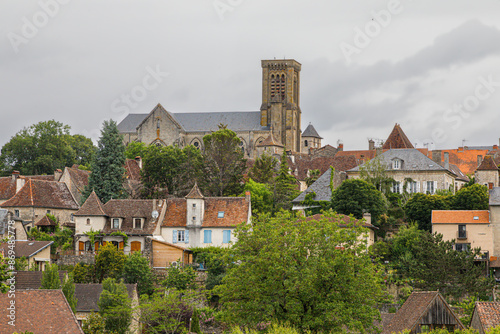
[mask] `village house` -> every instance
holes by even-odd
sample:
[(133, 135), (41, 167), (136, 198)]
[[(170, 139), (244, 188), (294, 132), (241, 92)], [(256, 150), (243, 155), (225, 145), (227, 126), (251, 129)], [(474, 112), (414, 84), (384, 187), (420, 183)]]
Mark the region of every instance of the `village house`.
[(481, 163), (477, 168), (475, 172), (475, 183), (480, 184), (487, 186), (489, 190), (499, 186), (499, 169), (492, 156), (488, 155), (484, 157)]
[(61, 170), (57, 170), (54, 175), (56, 181), (62, 182), (66, 184), (69, 190), (72, 194), (78, 204), (81, 204), (82, 194), (85, 188), (88, 184), (88, 180), (90, 175), (90, 171), (80, 169), (78, 165), (74, 165), (71, 167), (66, 167), (62, 173)]
[[(14, 245), (15, 257), (17, 259), (24, 257), (27, 261), (28, 268), (36, 270), (44, 271), (47, 265), (51, 264), (51, 247), (54, 241), (37, 241), (17, 240)], [(8, 254), (9, 250), (9, 245), (6, 241), (0, 244), (0, 251), (4, 256)]]
[[(27, 235), (27, 231), (25, 225), (21, 219), (17, 217), (15, 217), (13, 213), (5, 209), (0, 209), (0, 239), (10, 238), (9, 239), (13, 236), (15, 240), (26, 240), (28, 239)], [(13, 224), (9, 224), (9, 222), (13, 222)]]
[[(0, 322), (0, 333), (11, 333), (14, 331), (18, 333), (30, 332), (33, 333), (56, 334), (64, 333), (67, 334), (84, 334), (63, 293), (60, 289), (58, 290), (15, 290), (15, 327), (7, 322), (10, 321), (6, 311)], [(0, 308), (7, 311), (11, 305), (12, 298), (6, 293), (0, 293)]]
[(473, 312), (470, 327), (478, 331), (479, 334), (484, 334), (490, 330), (500, 325), (500, 302), (476, 302)]
[(382, 334), (401, 333), (406, 330), (411, 334), (427, 332), (436, 329), (445, 329), (452, 332), (465, 329), (464, 326), (440, 293), (435, 290), (430, 292), (413, 292), (387, 325), (383, 329)]

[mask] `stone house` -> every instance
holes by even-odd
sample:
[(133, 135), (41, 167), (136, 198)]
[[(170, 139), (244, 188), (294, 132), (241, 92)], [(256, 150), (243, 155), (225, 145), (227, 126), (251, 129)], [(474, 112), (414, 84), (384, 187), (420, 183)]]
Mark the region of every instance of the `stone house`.
[(229, 247), (231, 243), (235, 241), (233, 233), (237, 225), (244, 223), (249, 223), (251, 218), (251, 206), (250, 193), (247, 193), (245, 197), (204, 197), (196, 184), (185, 198), (177, 198), (167, 199), (166, 213), (161, 224), (160, 233), (163, 241), (174, 244), (179, 245), (184, 248), (216, 246), (223, 247)]
[(272, 134), (278, 143), (284, 146), (285, 150), (298, 153), (307, 148), (310, 142), (314, 147), (321, 144), (321, 137), (315, 133), (305, 131), (306, 136), (302, 139), (301, 126), (300, 89), (300, 78), (301, 64), (291, 58), (281, 60), (262, 60), (262, 101), (260, 105), (260, 111), (240, 112), (213, 112), (175, 113), (168, 111), (159, 104), (148, 114), (130, 114), (118, 124), (118, 129), (123, 136), (125, 144), (135, 141), (142, 142), (146, 144), (187, 146), (191, 145), (203, 149), (203, 136), (217, 130), (219, 124), (225, 124), (230, 129), (237, 133), (240, 140), (240, 145), (247, 158), (256, 158), (258, 154), (257, 145), (262, 142)]
[(489, 259), (489, 255), (493, 255), (494, 247), (494, 241), (493, 226), (490, 220), (490, 212), (487, 210), (432, 210), (432, 233), (439, 233), (443, 235), (443, 241), (455, 240), (454, 250), (463, 251), (470, 249), (480, 248), (486, 259)]
[[(13, 235), (15, 240), (28, 240), (26, 227), (21, 219), (17, 217), (15, 217), (13, 213), (5, 209), (0, 209), (0, 239), (9, 238)], [(11, 222), (11, 224), (8, 223)]]
[(446, 329), (450, 332), (457, 330), (464, 330), (464, 326), (440, 293), (435, 290), (430, 292), (413, 292), (387, 325), (383, 329), (382, 334), (401, 333), (406, 330), (411, 334), (428, 332), (434, 329)]
[(28, 228), (33, 227), (35, 222), (42, 218), (48, 213), (54, 215), (62, 226), (73, 222), (73, 214), (78, 211), (79, 206), (66, 184), (62, 182), (41, 180), (33, 178), (25, 178), (21, 176), (16, 179), (17, 183), (17, 191), (13, 197), (1, 204), (1, 207), (13, 211), (15, 216), (26, 222), (32, 222)]
[(84, 334), (62, 291), (63, 290), (15, 290), (15, 299), (7, 293), (0, 293), (0, 309), (7, 310), (12, 306), (11, 302), (15, 300), (15, 327), (8, 322), (12, 320), (8, 318), (7, 311), (0, 322), (0, 333), (10, 333), (15, 332), (19, 333), (30, 332), (34, 333), (55, 334), (65, 333), (66, 334)]
[[(54, 242), (52, 241), (38, 241), (16, 240), (14, 244), (15, 259), (25, 257), (27, 261), (28, 268), (33, 268), (36, 270), (44, 271), (47, 265), (51, 263), (51, 247)], [(9, 246), (10, 244), (6, 242), (0, 243), (0, 251), (4, 256), (8, 256), (10, 250)]]
[(499, 171), (498, 167), (491, 155), (486, 155), (481, 163), (477, 168), (475, 172), (475, 179), (476, 183), (484, 185), (488, 187), (488, 189), (492, 189), (499, 186)]
[(500, 325), (500, 302), (476, 302), (473, 312), (470, 327), (478, 331), (479, 334), (484, 334), (490, 330)]
[[(92, 192), (79, 211), (75, 213), (75, 249), (76, 253), (95, 252), (103, 244), (111, 243), (128, 254), (135, 251), (146, 252), (151, 252), (150, 239), (155, 234), (158, 229), (158, 222), (163, 220), (165, 213), (165, 200), (134, 200), (130, 199), (110, 200), (104, 205), (93, 191)], [(101, 231), (101, 236), (97, 238), (93, 245), (88, 234), (87, 233), (91, 231)], [(126, 245), (124, 238), (120, 233), (125, 234), (127, 239)]]
[(78, 204), (81, 204), (82, 194), (85, 188), (88, 184), (88, 180), (90, 175), (90, 171), (82, 170), (78, 168), (78, 165), (74, 165), (71, 167), (66, 167), (62, 173), (62, 175), (60, 170), (56, 171), (55, 175), (57, 181), (65, 183), (75, 199)]

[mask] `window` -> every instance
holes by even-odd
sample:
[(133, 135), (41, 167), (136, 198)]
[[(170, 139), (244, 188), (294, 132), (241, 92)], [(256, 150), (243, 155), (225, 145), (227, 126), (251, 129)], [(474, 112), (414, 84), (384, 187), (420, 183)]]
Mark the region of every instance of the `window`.
[(224, 211), (219, 211), (218, 214), (218, 218), (224, 218)]
[(17, 210), (14, 210), (15, 216), (18, 217), (20, 216), (20, 214), (19, 210), (15, 209)]
[(434, 182), (432, 181), (427, 181), (427, 193), (430, 194), (434, 194), (435, 191), (434, 186)]
[(197, 208), (196, 207), (196, 203), (193, 203), (192, 206), (193, 209)]
[(408, 189), (409, 193), (417, 193), (417, 183), (415, 182), (409, 182), (408, 185)]
[(193, 222), (196, 222), (196, 216), (193, 216), (192, 219)]
[(172, 242), (175, 243), (181, 242), (188, 243), (189, 243), (189, 230), (173, 230), (173, 235)]
[(392, 192), (395, 193), (400, 193), (400, 182), (395, 182), (393, 183)]
[(308, 146), (308, 142), (306, 139), (304, 142), (304, 146), (307, 147)]
[(73, 212), (70, 216), (70, 221), (72, 221), (73, 223), (74, 219), (74, 215)]
[(112, 221), (112, 228), (115, 229), (119, 229), (119, 218), (113, 218)]
[(140, 218), (134, 218), (134, 229), (141, 229), (142, 227), (142, 219)]
[(90, 218), (87, 218), (86, 223), (88, 225), (90, 225), (91, 221), (90, 223)]
[(183, 230), (181, 230), (177, 232), (177, 241), (180, 242), (185, 242), (185, 231)]
[(395, 159), (394, 161), (393, 159), (393, 169), (400, 169), (401, 167), (401, 161), (399, 159)]
[(231, 231), (229, 230), (223, 230), (223, 243), (229, 243), (231, 240)]
[(194, 142), (193, 145), (195, 148), (199, 148), (199, 143), (198, 142)]
[(210, 230), (204, 230), (204, 243), (208, 244), (211, 243), (212, 243), (212, 231)]
[(466, 239), (467, 237), (466, 229), (466, 225), (458, 225), (458, 239)]
[(51, 212), (51, 210), (47, 210), (47, 212), (45, 213), (50, 214)]
[(455, 247), (456, 251), (466, 251), (470, 248), (470, 244), (468, 243), (459, 243), (455, 244)]

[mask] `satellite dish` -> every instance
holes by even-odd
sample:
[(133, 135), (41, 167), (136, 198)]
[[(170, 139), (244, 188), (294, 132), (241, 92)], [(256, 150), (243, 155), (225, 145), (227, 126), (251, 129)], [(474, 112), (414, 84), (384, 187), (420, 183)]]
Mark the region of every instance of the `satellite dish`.
[(157, 210), (154, 210), (152, 213), (152, 217), (155, 219), (159, 217), (159, 214)]

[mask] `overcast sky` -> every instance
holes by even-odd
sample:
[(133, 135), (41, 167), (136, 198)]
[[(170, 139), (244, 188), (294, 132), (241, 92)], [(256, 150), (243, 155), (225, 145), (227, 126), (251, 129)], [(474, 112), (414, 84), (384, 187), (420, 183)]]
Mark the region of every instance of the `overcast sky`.
[(462, 145), (462, 139), (469, 146), (498, 144), (500, 133), (500, 0), (397, 1), (361, 0), (342, 1), (338, 0), (189, 0), (134, 1), (120, 0), (45, 0), (35, 1), (1, 0), (0, 5), (0, 98), (1, 104), (0, 143), (2, 147), (18, 130), (40, 121), (54, 119), (71, 126), (72, 131), (98, 140), (101, 123), (107, 119), (121, 120), (129, 113), (149, 113), (158, 102), (171, 112), (230, 111), (258, 111), (261, 104), (261, 59), (293, 58), (302, 64), (301, 79), (302, 131), (311, 122), (324, 139), (323, 143), (335, 146), (341, 140), (346, 150), (367, 149), (367, 139), (386, 139), (395, 123), (399, 123), (410, 139), (420, 147), (455, 148)]

